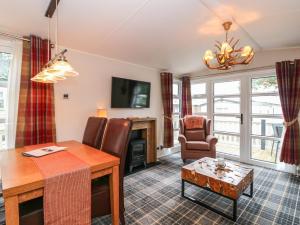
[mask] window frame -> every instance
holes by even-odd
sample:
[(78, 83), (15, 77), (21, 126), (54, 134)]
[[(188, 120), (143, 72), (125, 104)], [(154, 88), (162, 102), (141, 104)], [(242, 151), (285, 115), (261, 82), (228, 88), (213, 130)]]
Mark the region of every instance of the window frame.
[(194, 115), (198, 115), (207, 117), (209, 109), (208, 104), (208, 82), (200, 80), (191, 80), (191, 89), (192, 91), (192, 85), (199, 84), (205, 84), (205, 94), (201, 94), (193, 95), (192, 92), (191, 90), (192, 108), (193, 108), (193, 99), (205, 99), (206, 101), (207, 106), (206, 108), (206, 112), (199, 112), (195, 113), (193, 109), (193, 116)]
[[(180, 130), (179, 119), (180, 121), (181, 115), (182, 97), (182, 84), (181, 80), (174, 78), (173, 77), (173, 81), (172, 85), (175, 84), (179, 85), (178, 86), (178, 95), (174, 95), (172, 92), (173, 96), (173, 102), (175, 98), (179, 100), (179, 110), (178, 112), (174, 112), (174, 104), (173, 107), (173, 130), (174, 142), (174, 146), (178, 146), (180, 144), (178, 140), (178, 139), (175, 138), (175, 132), (179, 132)], [(178, 128), (175, 128), (174, 124), (175, 120), (174, 121), (175, 116), (178, 116), (179, 120), (178, 121)]]

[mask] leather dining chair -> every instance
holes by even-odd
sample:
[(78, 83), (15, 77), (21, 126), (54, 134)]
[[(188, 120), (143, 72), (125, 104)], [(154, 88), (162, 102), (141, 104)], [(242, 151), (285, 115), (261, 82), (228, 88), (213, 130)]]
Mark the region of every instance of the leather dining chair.
[[(103, 141), (101, 149), (103, 151), (120, 158), (120, 169), (119, 173), (120, 181), (120, 194), (119, 198), (120, 206), (120, 220), (121, 224), (125, 224), (125, 220), (124, 213), (125, 209), (124, 204), (124, 184), (123, 180), (124, 176), (126, 159), (128, 144), (130, 137), (132, 125), (131, 121), (127, 119), (110, 119), (108, 122)], [(110, 201), (109, 178), (110, 177), (107, 176), (94, 180), (92, 184), (92, 217), (98, 217), (111, 214)]]
[(100, 149), (103, 137), (103, 136), (107, 122), (107, 118), (99, 117), (89, 117), (87, 122), (83, 137), (82, 143), (98, 149)]

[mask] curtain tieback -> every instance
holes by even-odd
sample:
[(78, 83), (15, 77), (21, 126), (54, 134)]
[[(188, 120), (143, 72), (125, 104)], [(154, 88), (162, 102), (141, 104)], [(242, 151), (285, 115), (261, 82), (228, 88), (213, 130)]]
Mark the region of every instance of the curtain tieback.
[(164, 118), (172, 121), (173, 119), (171, 115), (171, 117), (164, 115)]
[(285, 127), (289, 127), (293, 125), (297, 120), (298, 122), (298, 118), (296, 118), (291, 121), (287, 122), (285, 121), (284, 123)]

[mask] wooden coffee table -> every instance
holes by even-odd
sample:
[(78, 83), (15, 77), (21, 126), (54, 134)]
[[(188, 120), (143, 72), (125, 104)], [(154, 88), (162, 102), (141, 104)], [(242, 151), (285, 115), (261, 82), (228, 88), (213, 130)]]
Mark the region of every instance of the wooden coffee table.
[[(181, 173), (182, 183), (182, 189), (181, 193), (182, 197), (183, 197), (209, 209), (225, 217), (236, 221), (237, 217), (237, 202), (239, 198), (242, 194), (252, 198), (253, 194), (253, 169), (245, 167), (237, 163), (230, 162), (226, 161), (226, 167), (223, 169), (217, 169), (215, 165), (215, 159), (206, 157), (192, 163), (182, 167)], [(185, 182), (189, 183), (209, 191), (220, 195), (233, 201), (233, 212), (232, 217), (220, 211), (205, 203), (195, 199), (191, 197), (186, 196), (184, 192), (185, 186)], [(250, 194), (243, 193), (250, 185)]]

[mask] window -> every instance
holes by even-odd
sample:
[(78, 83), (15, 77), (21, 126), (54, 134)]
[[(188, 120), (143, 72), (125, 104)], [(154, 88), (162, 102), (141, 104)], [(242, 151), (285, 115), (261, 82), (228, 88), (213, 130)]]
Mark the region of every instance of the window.
[(192, 83), (191, 86), (192, 105), (192, 110), (193, 114), (200, 115), (206, 115), (207, 113), (207, 98), (206, 83)]
[(278, 88), (277, 81), (275, 76), (269, 76), (265, 77), (253, 78), (251, 80), (251, 158), (257, 160), (265, 161), (273, 163), (276, 163), (282, 134), (283, 132), (283, 125), (282, 112), (278, 92)]
[(175, 145), (179, 143), (178, 139), (179, 133), (179, 129), (180, 129), (179, 125), (179, 121), (181, 113), (181, 82), (178, 80), (174, 80), (173, 83), (173, 119), (174, 137), (174, 143)]
[(20, 78), (21, 71), (22, 53), (22, 41), (12, 40), (5, 40), (0, 39), (0, 133), (1, 137), (0, 142), (0, 150), (14, 147), (15, 143), (16, 126), (18, 103), (19, 96)]

